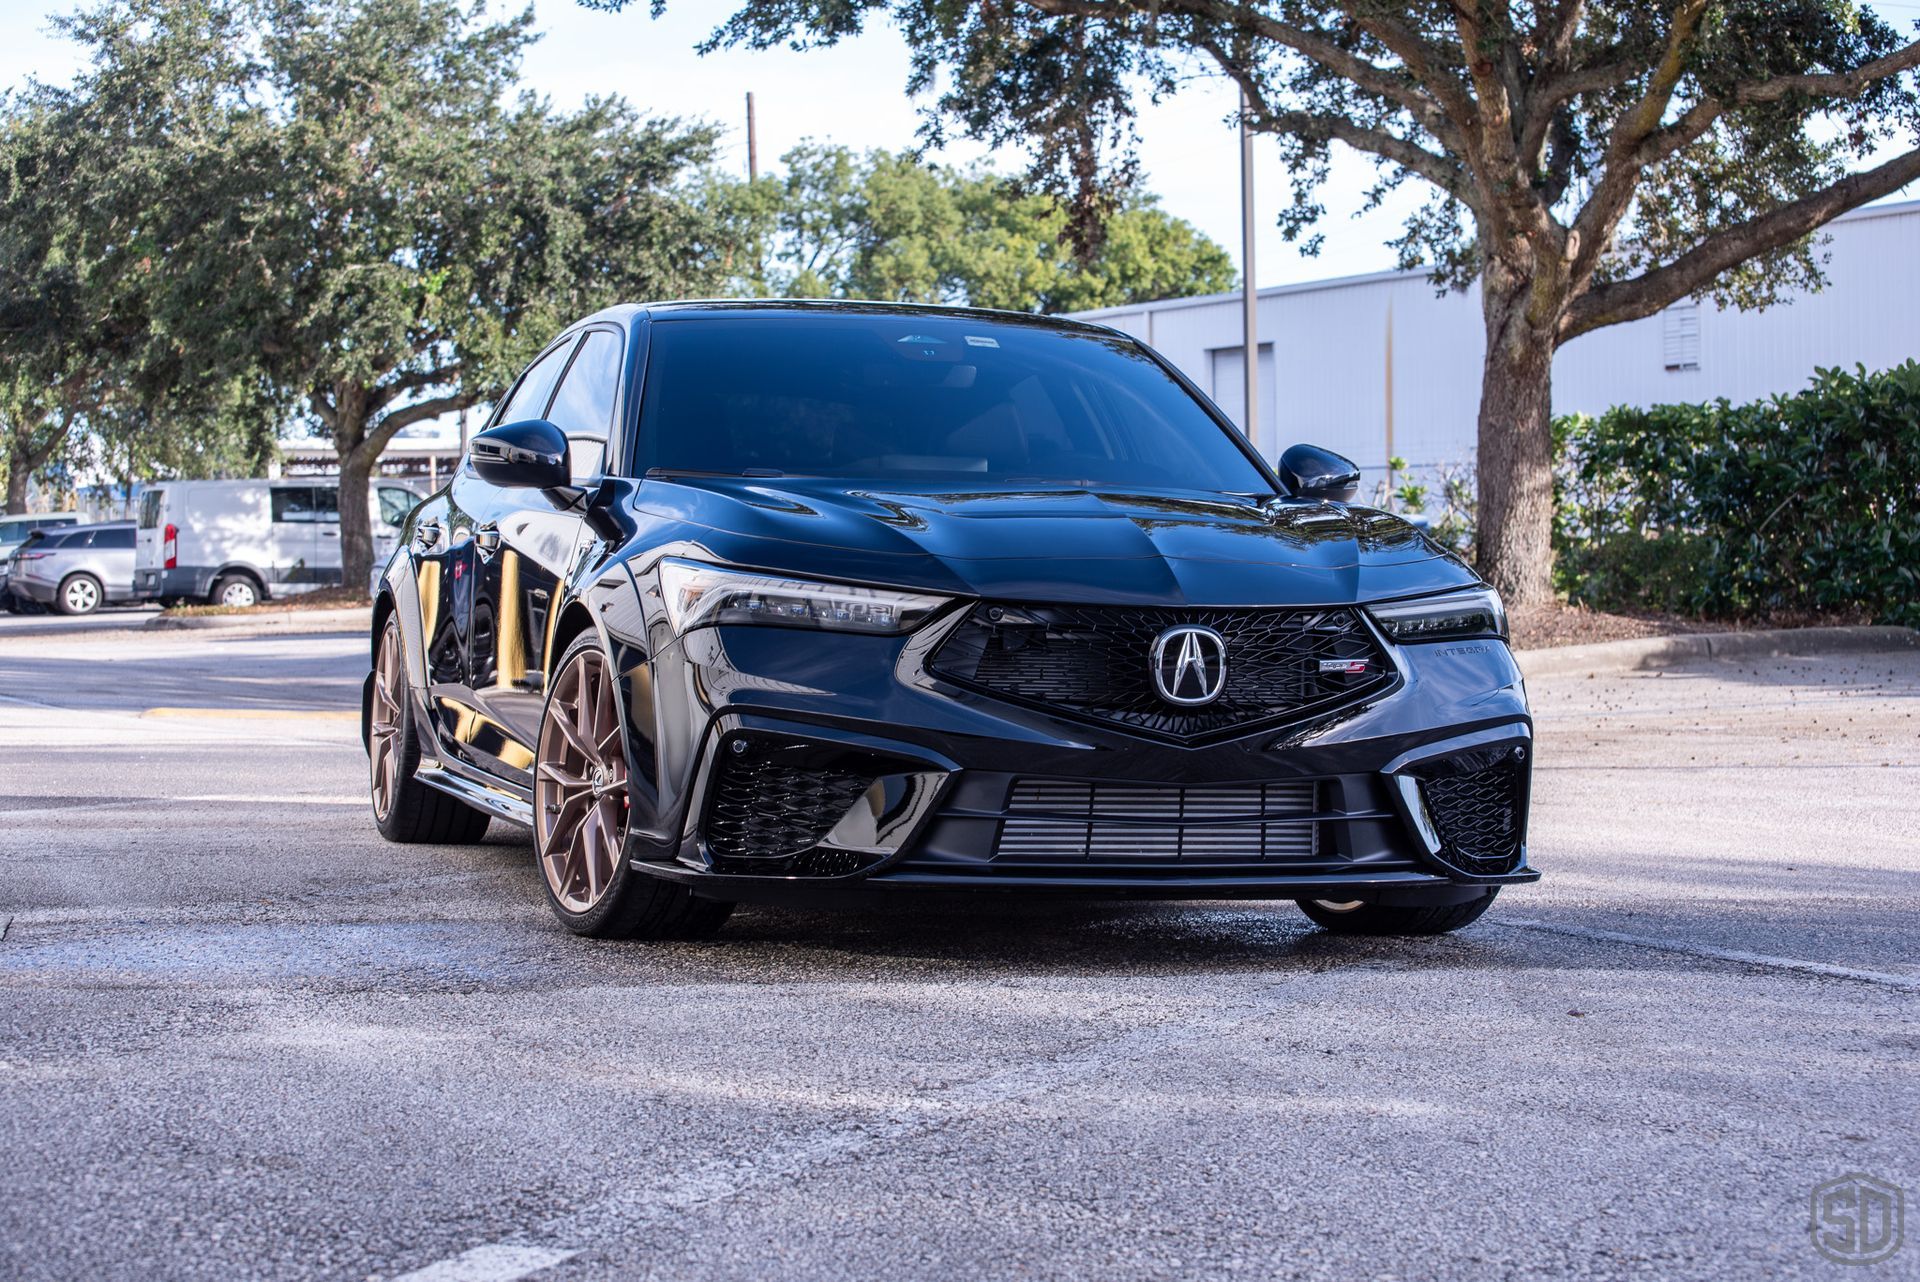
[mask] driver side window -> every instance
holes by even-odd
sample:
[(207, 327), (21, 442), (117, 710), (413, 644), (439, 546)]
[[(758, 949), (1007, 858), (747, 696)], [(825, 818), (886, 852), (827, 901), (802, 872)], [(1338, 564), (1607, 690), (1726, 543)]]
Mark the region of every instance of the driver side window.
[(572, 479), (577, 483), (600, 472), (613, 419), (622, 364), (622, 340), (616, 333), (596, 329), (587, 333), (553, 400), (548, 417), (568, 437)]

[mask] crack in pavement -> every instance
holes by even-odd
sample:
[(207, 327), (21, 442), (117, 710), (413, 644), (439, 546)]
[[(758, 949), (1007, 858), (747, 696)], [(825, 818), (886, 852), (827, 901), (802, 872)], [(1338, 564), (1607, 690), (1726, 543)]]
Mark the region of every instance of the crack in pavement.
[(1593, 928), (1552, 923), (1522, 918), (1502, 918), (1486, 923), (1492, 926), (1536, 931), (1576, 938), (1617, 944), (1816, 976), (1874, 984), (1906, 991), (1920, 991), (1920, 976), (1869, 970), (1743, 951)]

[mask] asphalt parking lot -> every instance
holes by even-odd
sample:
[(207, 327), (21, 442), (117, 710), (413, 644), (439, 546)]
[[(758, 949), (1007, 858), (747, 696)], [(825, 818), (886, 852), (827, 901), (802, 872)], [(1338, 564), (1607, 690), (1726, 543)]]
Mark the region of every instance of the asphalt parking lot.
[(837, 914), (744, 910), (709, 944), (595, 944), (566, 937), (549, 918), (523, 836), (498, 824), (479, 847), (391, 847), (372, 831), (353, 711), (366, 648), (358, 637), (241, 639), (135, 635), (0, 639), (0, 1277), (516, 1278), (1859, 1278), (1920, 1276), (1920, 1242), (1871, 1268), (1845, 1268), (1815, 1253), (1807, 1228), (1813, 1186), (1858, 1171), (1920, 1192), (1920, 839), (1911, 820), (1920, 772), (1920, 654), (1696, 663), (1660, 673), (1535, 680), (1540, 735), (1532, 855), (1548, 876), (1454, 937), (1417, 941), (1334, 940), (1286, 905), (933, 903)]

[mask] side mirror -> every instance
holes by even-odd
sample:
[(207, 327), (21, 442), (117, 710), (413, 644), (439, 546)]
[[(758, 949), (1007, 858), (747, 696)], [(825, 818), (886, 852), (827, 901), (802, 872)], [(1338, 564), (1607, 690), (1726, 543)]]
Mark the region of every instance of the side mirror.
[(571, 485), (568, 439), (558, 427), (543, 419), (530, 419), (500, 425), (473, 436), (469, 453), (477, 476), (500, 487), (554, 489)]
[(1343, 503), (1350, 502), (1358, 492), (1361, 477), (1360, 470), (1351, 460), (1324, 448), (1306, 444), (1296, 444), (1284, 451), (1279, 460), (1278, 474), (1288, 492), (1296, 497)]

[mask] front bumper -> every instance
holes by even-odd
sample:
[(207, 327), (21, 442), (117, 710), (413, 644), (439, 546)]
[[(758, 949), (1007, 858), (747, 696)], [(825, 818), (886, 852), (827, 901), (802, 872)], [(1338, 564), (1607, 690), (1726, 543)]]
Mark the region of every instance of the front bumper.
[[(700, 628), (647, 661), (623, 661), (636, 778), (648, 779), (656, 796), (635, 798), (635, 864), (719, 898), (779, 898), (787, 891), (1005, 890), (1184, 897), (1339, 898), (1439, 902), (1537, 878), (1524, 849), (1533, 734), (1520, 675), (1505, 645), (1490, 640), (1387, 648), (1398, 679), (1377, 695), (1304, 724), (1271, 725), (1196, 746), (1168, 743), (1014, 704), (940, 679), (926, 663), (943, 632), (940, 622), (908, 639), (751, 627)], [(1474, 835), (1463, 825), (1461, 796), (1481, 806)], [(1506, 834), (1489, 856), (1489, 823)], [(649, 801), (656, 823), (638, 821)]]

